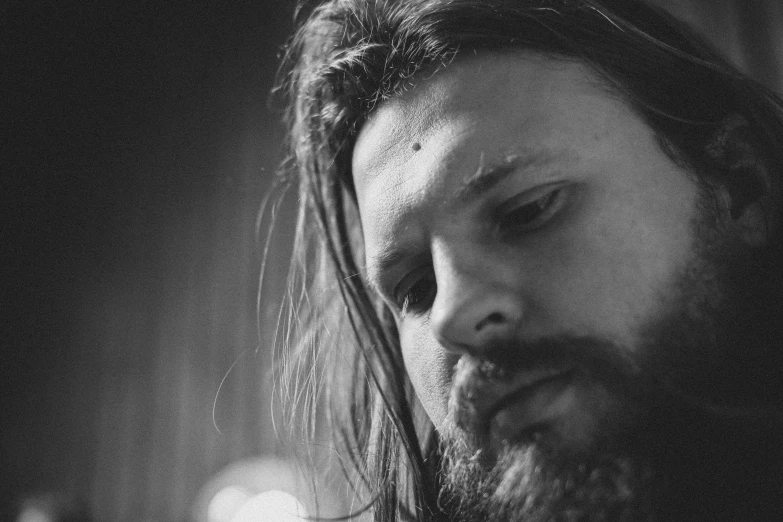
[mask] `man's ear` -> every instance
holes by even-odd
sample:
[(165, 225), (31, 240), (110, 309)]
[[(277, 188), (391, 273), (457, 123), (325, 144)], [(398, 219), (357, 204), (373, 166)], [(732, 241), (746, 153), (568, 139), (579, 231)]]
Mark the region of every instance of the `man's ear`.
[(741, 237), (750, 247), (761, 247), (767, 243), (776, 225), (775, 207), (774, 203), (777, 199), (776, 190), (768, 167), (752, 130), (746, 119), (739, 115), (733, 115), (725, 119), (706, 148), (706, 152), (716, 172), (710, 178), (717, 190), (721, 206)]

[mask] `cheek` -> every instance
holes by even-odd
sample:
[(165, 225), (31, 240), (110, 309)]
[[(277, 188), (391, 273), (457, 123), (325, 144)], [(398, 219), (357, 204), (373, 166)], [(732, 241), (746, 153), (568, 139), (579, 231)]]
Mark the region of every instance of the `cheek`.
[[(686, 186), (679, 190), (678, 197), (663, 195), (639, 201), (626, 194), (609, 194), (593, 207), (603, 210), (583, 220), (580, 228), (565, 238), (559, 252), (568, 252), (559, 259), (552, 259), (548, 266), (561, 274), (561, 278), (551, 279), (550, 296), (558, 296), (560, 300), (555, 308), (559, 310), (561, 323), (571, 325), (576, 332), (599, 334), (623, 345), (634, 346), (638, 333), (638, 327), (659, 309), (662, 297), (666, 297), (692, 254), (692, 234), (691, 225), (694, 213), (695, 193)], [(661, 205), (659, 201), (667, 201), (668, 205)]]
[(456, 357), (451, 355), (436, 342), (426, 322), (414, 326), (403, 326), (400, 330), (401, 346), (406, 369), (419, 399), (432, 422), (438, 430), (443, 426), (447, 413), (447, 407), (453, 367), (456, 362)]

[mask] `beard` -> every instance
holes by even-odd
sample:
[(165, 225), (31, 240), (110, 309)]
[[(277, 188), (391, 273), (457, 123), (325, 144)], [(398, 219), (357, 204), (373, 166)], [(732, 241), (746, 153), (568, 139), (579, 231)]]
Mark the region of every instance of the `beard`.
[(504, 342), (485, 351), (489, 363), (511, 369), (566, 361), (577, 366), (581, 378), (608, 391), (618, 404), (610, 414), (596, 420), (599, 435), (586, 447), (575, 449), (560, 446), (539, 432), (533, 432), (521, 440), (507, 441), (491, 456), (485, 449), (486, 442), (458, 424), (452, 407), (440, 443), (442, 489), (440, 503), (452, 519), (463, 521), (632, 520), (783, 520), (783, 461), (780, 448), (783, 432), (781, 333), (779, 276), (771, 277), (775, 260), (749, 251), (721, 220), (705, 191), (700, 201), (692, 258), (661, 294), (658, 309), (640, 330), (638, 345), (630, 349), (598, 338), (562, 337), (526, 342)]

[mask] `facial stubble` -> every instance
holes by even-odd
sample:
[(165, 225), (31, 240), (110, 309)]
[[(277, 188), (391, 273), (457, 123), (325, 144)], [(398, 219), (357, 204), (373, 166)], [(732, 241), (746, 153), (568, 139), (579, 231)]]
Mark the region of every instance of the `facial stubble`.
[[(546, 339), (530, 345), (508, 343), (493, 352), (494, 363), (520, 366), (514, 354), (537, 352), (576, 363), (582, 377), (613, 394), (619, 406), (610, 415), (597, 420), (600, 434), (589, 447), (576, 451), (561, 447), (536, 434), (525, 440), (509, 441), (491, 458), (477, 436), (461, 429), (454, 421), (453, 410), (442, 438), (443, 488), (440, 502), (455, 520), (623, 520), (764, 519), (772, 508), (780, 510), (780, 501), (773, 500), (781, 463), (775, 437), (781, 434), (779, 402), (769, 407), (772, 415), (759, 414), (757, 405), (771, 399), (765, 394), (769, 383), (758, 385), (758, 369), (764, 367), (765, 325), (759, 324), (757, 295), (748, 290), (764, 277), (763, 270), (736, 238), (705, 189), (699, 202), (691, 258), (662, 293), (658, 310), (641, 330), (638, 345), (632, 350), (601, 339), (567, 338)], [(773, 370), (772, 381), (781, 375)]]

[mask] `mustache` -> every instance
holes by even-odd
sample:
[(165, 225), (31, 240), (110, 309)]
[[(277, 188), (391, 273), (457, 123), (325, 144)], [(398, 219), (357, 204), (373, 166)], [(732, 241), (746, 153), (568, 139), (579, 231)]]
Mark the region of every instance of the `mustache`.
[(642, 359), (629, 350), (607, 340), (588, 336), (572, 336), (564, 335), (528, 341), (511, 339), (495, 340), (482, 347), (481, 352), (473, 356), (479, 361), (481, 372), (485, 378), (502, 380), (517, 373), (534, 368), (574, 366), (608, 387), (621, 391), (637, 393), (655, 386), (651, 370)]
[(721, 418), (726, 421), (751, 423), (774, 427), (779, 432), (783, 431), (783, 409), (780, 404), (747, 404), (743, 406), (734, 406), (718, 403), (708, 398), (685, 391), (668, 377), (670, 373), (666, 368), (653, 364), (635, 351), (611, 341), (591, 336), (560, 335), (533, 340), (499, 339), (489, 342), (477, 353), (471, 356), (479, 361), (480, 372), (485, 379), (496, 379), (500, 381), (522, 371), (543, 367), (573, 367), (619, 396), (638, 401), (658, 411), (679, 412), (685, 415), (689, 413)]

